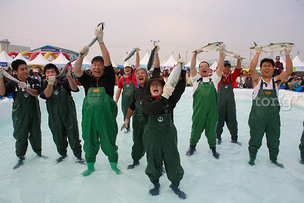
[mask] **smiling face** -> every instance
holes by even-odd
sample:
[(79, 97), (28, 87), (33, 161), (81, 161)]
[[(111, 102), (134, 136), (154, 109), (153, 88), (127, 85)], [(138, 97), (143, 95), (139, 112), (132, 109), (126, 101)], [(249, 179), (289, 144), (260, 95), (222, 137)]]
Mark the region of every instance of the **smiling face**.
[(223, 74), (226, 75), (230, 74), (231, 72), (231, 66), (229, 65), (225, 65), (223, 68)]
[(136, 72), (136, 79), (140, 86), (144, 86), (145, 83), (147, 79), (147, 75), (145, 70), (141, 69), (137, 71)]
[(161, 81), (155, 80), (156, 81), (152, 81), (150, 85), (150, 90), (151, 96), (156, 97), (160, 96), (162, 94), (163, 90), (163, 86)]
[(101, 78), (103, 76), (104, 72), (104, 63), (101, 61), (95, 61), (94, 63), (93, 61), (92, 68), (92, 75), (97, 79)]
[(126, 76), (129, 76), (131, 74), (132, 70), (133, 69), (129, 66), (127, 66), (124, 68), (124, 72)]
[(47, 79), (49, 76), (57, 76), (57, 74), (55, 70), (56, 69), (47, 69), (45, 73)]
[(263, 77), (272, 77), (274, 71), (274, 67), (273, 67), (272, 63), (268, 62), (264, 62), (262, 65), (262, 67), (260, 69), (261, 72)]
[(198, 70), (201, 76), (204, 77), (208, 77), (211, 70), (210, 69), (208, 64), (204, 62), (202, 62), (201, 64), (200, 62), (199, 69), (200, 70)]
[(20, 81), (24, 82), (28, 79), (29, 75), (29, 71), (27, 65), (23, 64), (21, 64), (18, 66), (18, 70), (13, 72), (17, 75), (17, 76)]

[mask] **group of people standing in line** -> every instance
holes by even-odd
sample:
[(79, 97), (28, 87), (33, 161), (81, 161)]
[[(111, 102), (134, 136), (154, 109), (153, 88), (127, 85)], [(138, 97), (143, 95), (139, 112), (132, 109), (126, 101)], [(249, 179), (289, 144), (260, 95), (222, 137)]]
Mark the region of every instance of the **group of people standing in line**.
[[(58, 79), (59, 69), (53, 64), (46, 65), (43, 70), (46, 78), (40, 86), (38, 81), (29, 77), (27, 65), (23, 60), (15, 60), (12, 64), (13, 71), (20, 83), (12, 81), (4, 84), (2, 67), (0, 71), (0, 95), (7, 95), (12, 93), (14, 101), (12, 114), (14, 131), (13, 135), (16, 140), (16, 155), (19, 159), (15, 169), (23, 164), (29, 140), (34, 151), (39, 157), (43, 157), (41, 147), (40, 110), (38, 96), (46, 100), (47, 111), (49, 115), (49, 124), (57, 150), (60, 155), (56, 162), (62, 162), (67, 156), (67, 147), (69, 143), (78, 163), (86, 163), (87, 169), (83, 172), (83, 176), (88, 176), (95, 171), (96, 156), (100, 148), (108, 158), (112, 170), (117, 174), (121, 174), (118, 164), (118, 157), (116, 141), (118, 130), (116, 118), (118, 110), (117, 105), (120, 96), (124, 120), (121, 130), (130, 131), (130, 120), (132, 116), (133, 144), (131, 154), (133, 161), (127, 168), (132, 169), (140, 164), (140, 159), (146, 154), (147, 162), (146, 173), (154, 187), (148, 192), (153, 196), (159, 194), (160, 188), (159, 179), (165, 170), (171, 183), (170, 187), (179, 198), (184, 199), (188, 196), (178, 188), (184, 174), (177, 145), (177, 132), (173, 118), (174, 109), (184, 92), (187, 76), (183, 59), (178, 59), (180, 70), (175, 66), (166, 82), (161, 75), (159, 58), (158, 54), (159, 46), (157, 46), (152, 77), (148, 77), (148, 69), (139, 66), (139, 50), (136, 50), (136, 64), (134, 69), (129, 63), (124, 65), (124, 76), (118, 80), (118, 88), (114, 99), (114, 87), (116, 83), (116, 77), (111, 62), (110, 55), (103, 40), (103, 31), (97, 28), (95, 32), (102, 55), (92, 58), (91, 75), (81, 69), (83, 60), (90, 48), (86, 46), (81, 49), (73, 69), (75, 75), (85, 90), (85, 96), (82, 108), (82, 138), (84, 142), (83, 149), (86, 155), (83, 160), (78, 128), (75, 105), (71, 93), (79, 91), (77, 84), (71, 76), (71, 68), (67, 71), (65, 79)], [(242, 70), (240, 56), (236, 53), (237, 63), (235, 70), (231, 74), (231, 63), (225, 59), (225, 46), (222, 42), (219, 46), (219, 60), (217, 69), (213, 74), (207, 61), (202, 61), (199, 65), (199, 69), (195, 69), (197, 56), (202, 51), (198, 49), (193, 52), (190, 68), (190, 77), (193, 88), (193, 105), (192, 126), (187, 156), (193, 156), (197, 149), (197, 145), (204, 130), (214, 158), (219, 159), (220, 155), (216, 149), (216, 144), (222, 144), (223, 125), (226, 123), (231, 135), (231, 142), (238, 145), (242, 145), (238, 140), (238, 126), (236, 116), (236, 107), (233, 90), (237, 85), (236, 80)], [(250, 69), (254, 89), (253, 102), (249, 118), (250, 135), (249, 148), (249, 164), (254, 166), (257, 152), (262, 143), (262, 139), (265, 132), (271, 162), (278, 166), (283, 167), (277, 160), (279, 149), (280, 127), (280, 107), (278, 101), (278, 86), (292, 74), (292, 63), (289, 55), (292, 47), (285, 47), (286, 63), (286, 70), (273, 78), (274, 64), (272, 59), (264, 58), (261, 62), (261, 75), (255, 70), (262, 47), (257, 45), (256, 54), (251, 62)], [(301, 163), (304, 164), (304, 134), (300, 145), (301, 155)]]

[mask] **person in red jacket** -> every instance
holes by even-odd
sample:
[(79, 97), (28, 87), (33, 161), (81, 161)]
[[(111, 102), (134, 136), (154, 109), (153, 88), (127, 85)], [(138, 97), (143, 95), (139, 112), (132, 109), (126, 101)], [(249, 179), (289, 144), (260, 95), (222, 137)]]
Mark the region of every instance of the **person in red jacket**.
[[(242, 69), (241, 66), (241, 60), (237, 59), (237, 65), (235, 69), (231, 75), (231, 63), (227, 60), (224, 61), (224, 66), (221, 81), (218, 85), (218, 113), (219, 117), (217, 125), (216, 132), (219, 145), (222, 141), (221, 135), (223, 131), (225, 121), (231, 135), (231, 142), (241, 145), (242, 144), (237, 141), (238, 137), (238, 124), (236, 118), (236, 108), (233, 89), (237, 87), (237, 83), (236, 80)], [(235, 58), (239, 58), (239, 56)]]

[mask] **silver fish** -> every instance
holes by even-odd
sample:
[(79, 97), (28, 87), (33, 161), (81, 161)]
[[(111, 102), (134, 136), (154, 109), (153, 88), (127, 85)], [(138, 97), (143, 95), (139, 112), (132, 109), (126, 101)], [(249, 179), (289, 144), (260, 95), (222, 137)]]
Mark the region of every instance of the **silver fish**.
[(20, 82), (20, 81), (14, 77), (10, 75), (10, 74), (5, 71), (3, 71), (3, 75), (8, 79), (17, 83), (18, 85)]
[(138, 48), (133, 48), (129, 53), (124, 59), (124, 61), (127, 61), (129, 59), (135, 54), (136, 50), (140, 51), (140, 49)]
[[(225, 51), (225, 55), (232, 58), (236, 58), (235, 55), (236, 54), (230, 51), (226, 50)], [(237, 59), (243, 61), (241, 60), (246, 59), (242, 57), (238, 57)]]
[[(262, 51), (265, 52), (273, 52), (280, 51), (280, 53), (286, 48), (284, 47), (290, 46), (294, 46), (294, 43), (286, 42), (282, 42), (284, 43), (270, 43), (269, 45), (265, 46), (262, 47)], [(252, 47), (249, 48), (251, 49), (256, 49), (254, 48), (258, 45), (254, 42), (254, 46)]]
[[(97, 27), (98, 28), (102, 28), (100, 29), (104, 30), (105, 22), (102, 22), (98, 24)], [(94, 37), (92, 41), (88, 44), (88, 47), (90, 47), (97, 41), (97, 37)]]
[(166, 84), (168, 84), (173, 87), (176, 87), (177, 83), (178, 83), (182, 68), (183, 68), (183, 64), (182, 63), (178, 63), (173, 69), (168, 78), (168, 80)]
[(219, 48), (219, 45), (223, 43), (224, 42), (215, 42), (213, 43), (207, 43), (209, 44), (205, 46), (200, 49), (202, 52), (206, 52), (216, 50), (216, 52)]
[(156, 45), (151, 52), (151, 54), (148, 61), (147, 65), (147, 69), (148, 71), (152, 68), (155, 56), (157, 47)]
[(56, 79), (60, 79), (64, 76), (66, 75), (67, 71), (71, 68), (72, 68), (71, 62), (76, 61), (74, 60), (69, 62), (65, 65), (65, 66), (61, 72), (56, 78)]

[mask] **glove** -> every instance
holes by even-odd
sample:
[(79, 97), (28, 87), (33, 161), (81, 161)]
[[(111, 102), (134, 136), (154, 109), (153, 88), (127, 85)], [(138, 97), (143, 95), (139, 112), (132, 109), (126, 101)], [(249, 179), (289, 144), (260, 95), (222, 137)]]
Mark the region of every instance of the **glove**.
[(156, 53), (158, 53), (160, 49), (161, 48), (157, 45), (155, 46), (156, 48)]
[(261, 45), (257, 45), (255, 48), (256, 52), (261, 52), (262, 50), (262, 46)]
[(27, 89), (28, 87), (26, 83), (25, 82), (22, 82), (18, 83), (18, 85), (23, 91)]
[(182, 67), (183, 68), (185, 64), (184, 60), (181, 58), (180, 58), (176, 61), (179, 63), (181, 63)]
[(3, 71), (4, 71), (3, 67), (0, 66), (0, 78), (1, 78), (5, 77), (3, 75)]
[(162, 96), (167, 99), (169, 99), (169, 98), (172, 94), (175, 88), (169, 85), (170, 84), (165, 84), (164, 89), (163, 87), (163, 92), (161, 96)]
[(285, 49), (285, 55), (290, 55), (291, 49), (292, 51), (292, 46), (288, 44), (284, 49)]
[(135, 52), (136, 54), (139, 53), (140, 49), (141, 48), (135, 48)]
[(125, 119), (125, 120), (120, 130), (122, 131), (123, 129), (127, 127), (130, 119)]
[(219, 46), (219, 53), (224, 53), (225, 49), (226, 49), (226, 45), (223, 43), (222, 42)]
[(96, 28), (95, 31), (95, 35), (97, 38), (99, 44), (105, 43), (103, 41), (103, 34), (104, 34), (102, 29), (100, 29)]
[(79, 56), (83, 58), (86, 56), (87, 56), (87, 55), (89, 51), (89, 47), (88, 46), (84, 46), (79, 52)]
[(240, 57), (240, 55), (235, 53), (233, 57), (237, 59), (241, 58)]
[(72, 68), (71, 65), (67, 71), (66, 76), (66, 77), (70, 77), (71, 75)]
[(193, 53), (197, 53), (198, 54), (204, 51), (201, 49), (197, 49), (193, 51)]
[(56, 77), (54, 76), (50, 76), (48, 77), (47, 78), (48, 84), (50, 85), (54, 85), (55, 81), (56, 81)]

